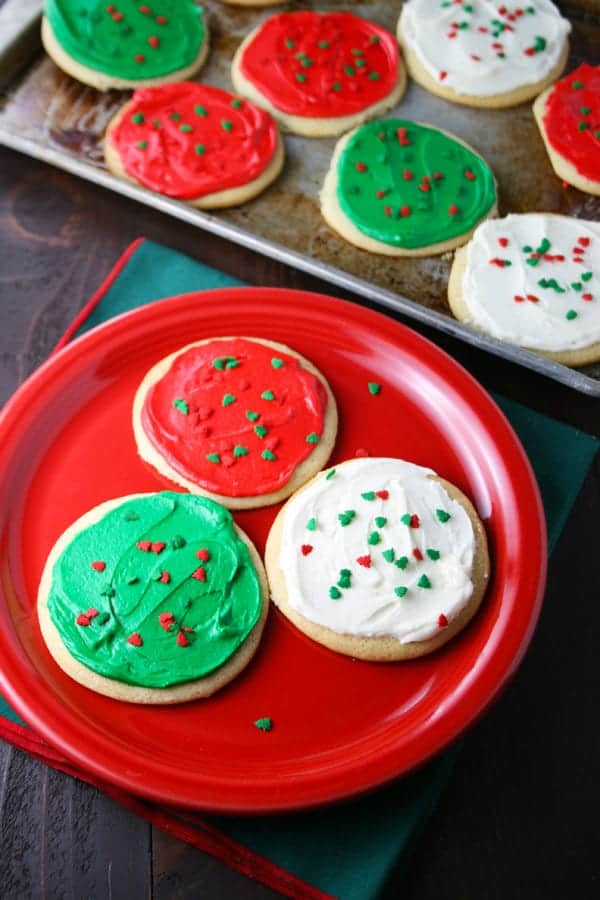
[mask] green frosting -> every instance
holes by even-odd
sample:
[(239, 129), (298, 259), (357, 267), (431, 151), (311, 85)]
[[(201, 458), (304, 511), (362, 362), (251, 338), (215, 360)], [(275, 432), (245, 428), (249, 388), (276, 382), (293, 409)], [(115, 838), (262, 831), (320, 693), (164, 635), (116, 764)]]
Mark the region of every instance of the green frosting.
[(195, 61), (205, 36), (202, 11), (192, 0), (173, 0), (146, 4), (125, 0), (111, 4), (97, 0), (47, 0), (45, 12), (55, 38), (68, 55), (84, 66), (121, 79), (138, 80), (160, 77), (190, 65)]
[[(236, 535), (230, 511), (209, 499), (187, 494), (164, 492), (127, 500), (76, 535), (55, 562), (48, 602), (50, 615), (72, 657), (99, 674), (132, 685), (159, 688), (201, 678), (224, 664), (244, 641), (260, 617), (262, 598), (260, 583), (246, 544)], [(204, 580), (198, 577), (198, 570), (204, 568)]]
[(418, 248), (446, 241), (471, 230), (490, 210), (496, 202), (495, 182), (491, 170), (481, 158), (458, 141), (436, 129), (405, 120), (390, 119), (371, 122), (359, 128), (352, 134), (341, 155), (338, 165), (338, 199), (343, 212), (361, 232), (383, 243), (408, 249)]

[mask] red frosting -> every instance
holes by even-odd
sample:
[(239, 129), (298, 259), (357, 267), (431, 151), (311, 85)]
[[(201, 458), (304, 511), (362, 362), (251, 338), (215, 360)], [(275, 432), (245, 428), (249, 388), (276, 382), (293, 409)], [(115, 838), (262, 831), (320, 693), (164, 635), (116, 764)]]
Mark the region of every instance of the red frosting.
[(554, 150), (569, 161), (582, 176), (594, 181), (600, 181), (600, 68), (583, 64), (556, 83), (546, 101), (543, 120), (548, 140)]
[(262, 495), (277, 491), (286, 485), (298, 465), (314, 450), (322, 435), (327, 397), (322, 381), (302, 367), (296, 358), (259, 343), (240, 338), (215, 341), (188, 349), (176, 357), (169, 370), (147, 393), (142, 412), (142, 423), (146, 436), (171, 467), (187, 479), (213, 493), (234, 497)]
[(399, 56), (397, 41), (390, 33), (374, 24), (349, 13), (319, 13), (302, 11), (275, 15), (266, 21), (244, 51), (240, 63), (241, 72), (277, 109), (287, 114), (316, 118), (331, 118), (357, 113), (387, 96), (397, 83)]
[(226, 91), (198, 83), (182, 82), (136, 90), (125, 114), (111, 134), (112, 143), (118, 151), (125, 171), (143, 185), (158, 192), (182, 199), (195, 199), (230, 188), (238, 187), (258, 178), (272, 160), (278, 141), (276, 126), (268, 113)]

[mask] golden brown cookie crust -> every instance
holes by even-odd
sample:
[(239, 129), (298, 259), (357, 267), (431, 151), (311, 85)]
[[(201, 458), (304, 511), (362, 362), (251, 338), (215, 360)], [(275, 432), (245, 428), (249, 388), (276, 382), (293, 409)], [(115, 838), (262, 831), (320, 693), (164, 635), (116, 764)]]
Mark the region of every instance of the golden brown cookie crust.
[[(285, 575), (279, 563), (286, 506), (282, 507), (273, 524), (267, 540), (265, 555), (265, 564), (271, 590), (271, 600), (295, 626), (309, 637), (334, 651), (359, 659), (375, 662), (393, 662), (416, 658), (431, 653), (449, 641), (463, 629), (475, 614), (479, 608), (488, 584), (490, 568), (486, 534), (480, 519), (469, 499), (456, 487), (442, 478), (435, 477), (452, 499), (461, 504), (471, 521), (475, 540), (474, 555), (471, 577), (474, 587), (472, 595), (460, 614), (433, 638), (423, 641), (404, 643), (392, 636), (363, 637), (340, 633), (311, 621), (294, 609), (289, 603)], [(344, 464), (336, 466), (338, 471)]]
[(178, 350), (156, 363), (145, 376), (136, 393), (133, 406), (133, 428), (139, 455), (162, 475), (185, 488), (192, 493), (208, 497), (231, 509), (251, 509), (275, 504), (288, 497), (323, 468), (329, 458), (335, 442), (338, 420), (336, 402), (328, 382), (320, 371), (307, 359), (284, 344), (254, 337), (244, 337), (240, 339), (252, 341), (290, 355), (300, 361), (302, 367), (319, 379), (327, 394), (327, 407), (325, 412), (323, 433), (319, 442), (309, 456), (297, 466), (287, 484), (279, 490), (268, 494), (240, 497), (230, 497), (205, 490), (170, 467), (161, 454), (147, 438), (141, 423), (141, 414), (147, 393), (154, 384), (164, 376), (177, 356), (193, 347), (226, 340), (239, 339), (234, 337), (220, 337), (194, 342)]
[(150, 688), (132, 685), (102, 676), (85, 666), (73, 657), (66, 648), (50, 616), (47, 603), (52, 583), (52, 572), (58, 557), (79, 532), (98, 521), (112, 509), (136, 497), (149, 495), (134, 494), (107, 501), (90, 510), (65, 530), (55, 543), (47, 559), (38, 590), (37, 609), (41, 632), (48, 649), (57, 664), (68, 676), (93, 691), (125, 702), (145, 704), (169, 704), (180, 703), (208, 697), (234, 679), (248, 664), (257, 650), (267, 618), (269, 605), (269, 589), (262, 561), (255, 547), (246, 534), (234, 523), (237, 535), (246, 545), (258, 576), (262, 598), (262, 607), (259, 619), (246, 639), (234, 654), (219, 668), (205, 677), (165, 688)]

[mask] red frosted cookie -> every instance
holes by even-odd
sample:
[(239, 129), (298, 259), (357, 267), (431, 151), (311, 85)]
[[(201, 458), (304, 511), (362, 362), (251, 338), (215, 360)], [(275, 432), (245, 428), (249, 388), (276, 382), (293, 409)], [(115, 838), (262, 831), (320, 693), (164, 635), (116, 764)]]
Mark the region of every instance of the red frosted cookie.
[(378, 25), (346, 12), (330, 13), (300, 11), (275, 15), (269, 18), (246, 38), (235, 55), (232, 68), (232, 80), (237, 91), (270, 111), (288, 131), (309, 136), (334, 136), (384, 112), (399, 101), (405, 89), (405, 73), (395, 37)]
[(214, 87), (196, 83), (182, 82), (137, 91), (109, 124), (104, 149), (107, 165), (115, 174), (163, 194), (187, 201), (200, 208), (215, 208), (239, 204), (258, 194), (272, 182), (282, 167), (284, 155), (282, 142), (272, 117), (246, 100)]
[(534, 105), (534, 113), (548, 152), (552, 166), (559, 178), (588, 193), (600, 195), (600, 66), (595, 67), (585, 63), (559, 81), (539, 96)]
[(184, 347), (157, 363), (146, 375), (135, 396), (132, 423), (140, 455), (159, 472), (192, 492), (211, 497), (229, 508), (239, 509), (269, 505), (286, 498), (324, 466), (333, 447), (337, 428), (336, 402), (323, 375), (307, 360), (284, 345), (253, 338), (212, 338)]

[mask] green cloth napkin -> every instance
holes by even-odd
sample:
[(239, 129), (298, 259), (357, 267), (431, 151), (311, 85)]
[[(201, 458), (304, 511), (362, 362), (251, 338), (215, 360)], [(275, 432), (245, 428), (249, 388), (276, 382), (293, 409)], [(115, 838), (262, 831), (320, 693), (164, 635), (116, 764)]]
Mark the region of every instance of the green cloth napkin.
[[(410, 848), (427, 820), (451, 771), (460, 746), (456, 744), (440, 757), (399, 782), (360, 799), (317, 812), (269, 817), (207, 817), (222, 831), (326, 894), (346, 900), (367, 900), (377, 897), (391, 871), (406, 861)], [(548, 527), (550, 547), (556, 542), (597, 450), (598, 442), (593, 438), (501, 397), (495, 397), (520, 437), (532, 463), (542, 492)], [(147, 241), (139, 244), (113, 282), (76, 332), (77, 336), (118, 314), (160, 298), (197, 290), (238, 285), (242, 282), (162, 246)], [(4, 703), (0, 708), (0, 714), (20, 723), (13, 711)]]

